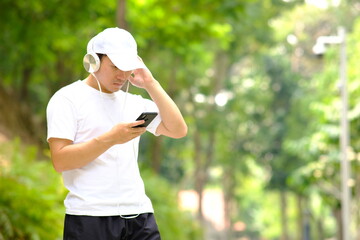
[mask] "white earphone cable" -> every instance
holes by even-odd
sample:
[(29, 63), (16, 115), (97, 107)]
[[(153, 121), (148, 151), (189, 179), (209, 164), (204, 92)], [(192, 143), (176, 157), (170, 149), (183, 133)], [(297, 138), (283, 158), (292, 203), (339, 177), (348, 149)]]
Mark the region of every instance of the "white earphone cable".
[[(99, 93), (101, 97), (103, 104), (104, 106), (104, 99), (102, 90), (101, 85), (98, 79), (94, 73), (91, 73), (91, 74), (95, 79), (97, 83), (99, 89)], [(127, 85), (124, 99), (122, 112), (124, 113), (125, 108), (126, 104), (127, 96), (129, 88), (130, 83), (128, 79), (127, 81)]]
[[(95, 79), (97, 83), (99, 89), (99, 93), (102, 100), (102, 105), (104, 109), (105, 113), (106, 112), (105, 105), (105, 103), (102, 90), (101, 85), (98, 79), (94, 73), (91, 73), (91, 74)], [(129, 89), (130, 82), (128, 79), (127, 83), (125, 95), (123, 105), (122, 114), (124, 114), (126, 103), (128, 91)], [(120, 217), (124, 219), (130, 219), (138, 217), (141, 214), (127, 215), (123, 215), (119, 214)], [(137, 159), (137, 155), (135, 147), (135, 142), (134, 140), (130, 140), (132, 141), (132, 146), (134, 157), (134, 159)], [(116, 154), (116, 158), (117, 160), (119, 156), (119, 152), (117, 150)], [(120, 207), (120, 202), (118, 202), (117, 204), (118, 210)], [(139, 198), (138, 203), (138, 205), (141, 206), (141, 202)], [(123, 120), (123, 117), (120, 119)], [(110, 118), (110, 120), (114, 121)], [(119, 175), (119, 174), (120, 173), (116, 174)], [(140, 196), (139, 197), (140, 199)]]

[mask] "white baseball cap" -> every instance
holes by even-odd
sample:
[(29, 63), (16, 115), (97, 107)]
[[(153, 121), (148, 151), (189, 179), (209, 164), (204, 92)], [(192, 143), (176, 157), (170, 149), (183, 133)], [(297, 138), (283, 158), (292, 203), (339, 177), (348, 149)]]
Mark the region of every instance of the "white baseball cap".
[(90, 40), (87, 46), (87, 53), (93, 53), (106, 54), (110, 59), (114, 65), (118, 68), (123, 71), (128, 71), (140, 68), (146, 68), (145, 64), (139, 59), (137, 52), (137, 45), (135, 40), (131, 34), (126, 30), (115, 27), (116, 28), (108, 28), (98, 34)]

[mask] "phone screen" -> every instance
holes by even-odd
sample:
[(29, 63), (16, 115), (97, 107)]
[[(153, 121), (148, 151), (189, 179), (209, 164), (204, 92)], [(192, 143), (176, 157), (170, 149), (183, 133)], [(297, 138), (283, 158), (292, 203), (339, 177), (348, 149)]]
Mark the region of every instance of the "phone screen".
[(153, 120), (158, 114), (157, 112), (144, 112), (140, 114), (140, 115), (136, 120), (136, 121), (140, 120), (144, 120), (145, 122), (142, 124), (135, 126), (134, 127), (134, 128), (141, 127), (147, 127)]

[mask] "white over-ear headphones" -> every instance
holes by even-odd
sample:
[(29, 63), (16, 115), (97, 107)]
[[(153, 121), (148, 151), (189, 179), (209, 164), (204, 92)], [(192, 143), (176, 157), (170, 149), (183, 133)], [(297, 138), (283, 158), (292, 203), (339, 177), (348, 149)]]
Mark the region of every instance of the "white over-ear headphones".
[[(83, 61), (83, 65), (86, 71), (90, 73), (95, 79), (98, 85), (100, 95), (103, 100), (102, 91), (101, 84), (100, 84), (98, 79), (95, 74), (99, 69), (100, 67), (100, 59), (96, 52), (93, 50), (93, 46), (94, 38), (90, 40), (87, 46), (87, 54), (84, 56)], [(127, 95), (129, 88), (130, 83), (127, 80), (127, 84), (125, 96), (123, 110), (124, 111), (126, 103)]]
[(86, 71), (90, 73), (94, 73), (95, 72), (100, 68), (100, 60), (97, 54), (94, 52), (93, 47), (93, 43), (94, 39), (91, 39), (87, 46), (87, 51), (88, 53), (84, 56), (83, 61), (83, 65)]

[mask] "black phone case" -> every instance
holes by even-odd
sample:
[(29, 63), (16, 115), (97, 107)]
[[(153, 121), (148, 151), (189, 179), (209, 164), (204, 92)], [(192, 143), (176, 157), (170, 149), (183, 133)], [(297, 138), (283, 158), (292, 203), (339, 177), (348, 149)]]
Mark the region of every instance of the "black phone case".
[(157, 112), (143, 112), (136, 120), (136, 121), (141, 120), (145, 120), (145, 123), (135, 126), (134, 127), (134, 128), (141, 127), (147, 127), (158, 114)]

